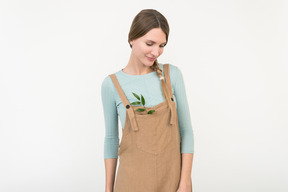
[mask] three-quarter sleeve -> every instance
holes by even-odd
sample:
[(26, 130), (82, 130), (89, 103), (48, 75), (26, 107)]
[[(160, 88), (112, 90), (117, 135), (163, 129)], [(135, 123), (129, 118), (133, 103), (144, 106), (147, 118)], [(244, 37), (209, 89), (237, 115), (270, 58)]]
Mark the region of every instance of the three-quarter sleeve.
[(179, 128), (181, 140), (181, 153), (194, 153), (194, 136), (191, 121), (189, 107), (187, 98), (186, 93), (185, 86), (182, 73), (180, 69), (176, 66), (172, 66), (175, 68), (175, 83), (174, 92), (176, 99), (178, 119), (179, 124)]
[(101, 94), (103, 107), (105, 124), (105, 129), (104, 150), (104, 159), (113, 158), (118, 158), (119, 137), (118, 130), (118, 117), (117, 110), (114, 93), (113, 87), (113, 83), (110, 77), (108, 76), (103, 80), (101, 88)]

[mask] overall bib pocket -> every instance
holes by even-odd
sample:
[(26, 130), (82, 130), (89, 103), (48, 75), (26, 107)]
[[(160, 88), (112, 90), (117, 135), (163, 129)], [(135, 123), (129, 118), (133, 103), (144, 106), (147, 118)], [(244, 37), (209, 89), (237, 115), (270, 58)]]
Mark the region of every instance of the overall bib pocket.
[(165, 150), (165, 149), (170, 143), (172, 135), (172, 132), (173, 126), (171, 126), (166, 122), (169, 122), (169, 113), (164, 113), (160, 118), (156, 116), (147, 116), (144, 118), (139, 118), (139, 116), (136, 117), (138, 125), (139, 130), (135, 132), (136, 144), (138, 148), (139, 149), (145, 152), (153, 154), (157, 154)]

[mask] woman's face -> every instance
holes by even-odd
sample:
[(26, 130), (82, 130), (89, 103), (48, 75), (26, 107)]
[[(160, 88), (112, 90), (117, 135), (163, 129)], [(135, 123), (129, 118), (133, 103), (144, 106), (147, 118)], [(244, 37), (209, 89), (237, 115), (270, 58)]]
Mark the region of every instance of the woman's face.
[(154, 60), (158, 58), (163, 52), (164, 51), (164, 47), (166, 44), (166, 36), (164, 32), (163, 32), (161, 28), (153, 28), (147, 33), (143, 36), (135, 40), (129, 42), (132, 46), (132, 53), (135, 59), (139, 62), (147, 66), (152, 66), (154, 62)]

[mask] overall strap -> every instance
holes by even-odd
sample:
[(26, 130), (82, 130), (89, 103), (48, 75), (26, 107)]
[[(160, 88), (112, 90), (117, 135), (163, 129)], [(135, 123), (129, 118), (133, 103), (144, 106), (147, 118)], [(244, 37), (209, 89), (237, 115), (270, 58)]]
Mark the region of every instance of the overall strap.
[(171, 81), (170, 79), (169, 64), (163, 64), (164, 74), (165, 78), (165, 82), (167, 86), (169, 93), (171, 101), (166, 101), (171, 103), (171, 105), (170, 109), (171, 113), (170, 124), (175, 124), (176, 122), (176, 117), (175, 115), (176, 111), (175, 106), (176, 108), (175, 103), (173, 96)]
[(132, 107), (131, 107), (129, 102), (121, 87), (117, 78), (115, 74), (110, 74), (112, 75), (109, 75), (112, 80), (113, 83), (122, 101), (124, 105), (125, 108), (126, 106), (126, 110), (128, 113), (128, 117), (125, 118), (129, 118), (131, 122), (132, 128), (135, 130), (133, 131), (138, 131), (138, 126), (136, 120), (134, 111)]

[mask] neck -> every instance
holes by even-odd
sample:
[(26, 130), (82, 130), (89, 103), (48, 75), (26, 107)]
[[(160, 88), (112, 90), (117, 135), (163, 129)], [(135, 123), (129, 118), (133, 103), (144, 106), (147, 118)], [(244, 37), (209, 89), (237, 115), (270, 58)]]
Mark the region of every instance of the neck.
[(129, 74), (134, 75), (142, 75), (155, 71), (149, 66), (147, 66), (142, 63), (137, 59), (134, 57), (132, 53), (131, 53), (129, 61), (127, 65), (122, 71)]

